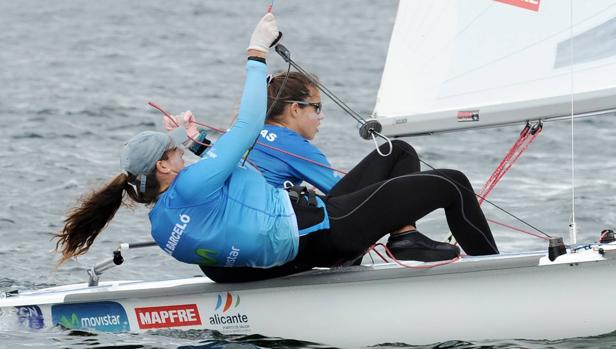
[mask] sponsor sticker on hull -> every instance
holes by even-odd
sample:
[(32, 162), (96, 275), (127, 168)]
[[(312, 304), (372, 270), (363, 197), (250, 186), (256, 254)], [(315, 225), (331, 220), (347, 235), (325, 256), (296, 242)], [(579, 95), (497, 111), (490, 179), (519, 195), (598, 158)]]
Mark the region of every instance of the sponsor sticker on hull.
[(216, 304), (213, 315), (209, 317), (209, 324), (213, 329), (217, 329), (226, 334), (246, 334), (250, 333), (250, 324), (248, 315), (243, 312), (240, 312), (240, 296), (228, 292), (225, 294), (218, 294)]
[(458, 111), (457, 116), (457, 121), (460, 122), (474, 122), (479, 121), (479, 110), (472, 110), (468, 111)]
[(125, 332), (130, 330), (128, 318), (123, 306), (115, 302), (108, 301), (104, 302), (83, 303), (71, 304), (60, 304), (52, 306), (52, 321), (54, 325), (59, 325), (69, 329), (89, 329), (107, 332)]
[(21, 326), (33, 329), (42, 329), (44, 326), (44, 319), (43, 314), (39, 306), (35, 305), (28, 306), (15, 306), (18, 318), (18, 321)]
[(135, 314), (137, 318), (138, 325), (140, 329), (166, 328), (175, 327), (194, 326), (202, 324), (198, 308), (196, 304), (182, 304), (180, 305), (159, 306), (147, 307), (141, 307), (135, 308)]
[(538, 12), (540, 3), (540, 0), (495, 0), (495, 1), (507, 4), (526, 9)]

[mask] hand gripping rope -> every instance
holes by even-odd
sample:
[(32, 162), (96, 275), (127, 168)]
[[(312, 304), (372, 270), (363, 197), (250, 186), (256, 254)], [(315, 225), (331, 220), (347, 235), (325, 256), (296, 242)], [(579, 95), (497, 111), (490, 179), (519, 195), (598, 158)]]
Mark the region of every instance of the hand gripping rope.
[[(285, 150), (262, 142), (257, 141), (254, 143), (260, 145), (296, 158), (313, 164), (317, 166), (323, 167), (342, 174), (345, 175), (348, 173), (346, 171), (340, 170), (327, 165)], [(153, 102), (148, 102), (149, 105), (160, 111), (163, 115), (171, 120), (176, 126), (180, 126), (173, 116), (157, 104)], [(226, 131), (220, 128), (204, 123), (196, 121), (195, 122), (197, 125), (205, 127), (214, 131), (220, 134), (226, 133)], [(192, 141), (203, 146), (208, 147), (213, 146), (213, 144), (207, 144), (199, 141), (189, 136)]]
[[(393, 147), (389, 138), (381, 134), (382, 126), (377, 120), (366, 120), (320, 82), (312, 79), (310, 74), (294, 61), (291, 58), (290, 52), (284, 45), (277, 43), (282, 35), (272, 44), (275, 45), (275, 51), (289, 64), (284, 81), (267, 114), (277, 102), (287, 80), (291, 67), (303, 74), (324, 94), (328, 96), (337, 106), (359, 123), (359, 134), (364, 140), (372, 139), (378, 153), (382, 156), (387, 156), (392, 153)], [(542, 234), (542, 236), (511, 226), (491, 220), (488, 221), (523, 233), (544, 239), (549, 239), (550, 235), (533, 226), (486, 199), (487, 196), (508, 171), (541, 131), (543, 123), (539, 122), (532, 127), (527, 123), (519, 138), (505, 156), (479, 194), (473, 193), (478, 199), (480, 204), (486, 201), (493, 206)], [(259, 142), (257, 137), (248, 152), (257, 144), (272, 149), (325, 168), (344, 174), (345, 172), (273, 146)], [(383, 138), (389, 145), (390, 150), (385, 155), (380, 151), (376, 137)], [(458, 257), (452, 260), (417, 267), (419, 268), (429, 268), (451, 263), (459, 259)], [(179, 125), (173, 117), (153, 102), (147, 103), (162, 112), (167, 117), (172, 119), (174, 124)], [(224, 130), (203, 123), (197, 122), (195, 123), (221, 133), (225, 133)], [(386, 246), (384, 246), (387, 255), (396, 263), (405, 267), (416, 268), (405, 265), (396, 260), (388, 250)], [(380, 257), (387, 261), (375, 248), (383, 244), (374, 244), (370, 249), (375, 251)], [(438, 172), (433, 166), (420, 159), (423, 164)], [(211, 146), (211, 144), (204, 144), (190, 137), (189, 138), (193, 141), (204, 146)], [(466, 190), (462, 185), (460, 187)], [(440, 174), (446, 178), (447, 176)]]

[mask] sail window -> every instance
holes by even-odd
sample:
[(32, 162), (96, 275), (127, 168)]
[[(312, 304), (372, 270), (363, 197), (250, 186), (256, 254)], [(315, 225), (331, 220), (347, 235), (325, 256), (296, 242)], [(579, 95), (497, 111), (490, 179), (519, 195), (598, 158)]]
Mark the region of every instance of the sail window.
[[(613, 18), (583, 33), (577, 35), (570, 39), (558, 43), (554, 67), (559, 68), (569, 66), (571, 63), (576, 64), (594, 61), (615, 55), (616, 53), (616, 40), (613, 39), (616, 37), (616, 18)], [(571, 40), (573, 40), (573, 57), (570, 56)]]

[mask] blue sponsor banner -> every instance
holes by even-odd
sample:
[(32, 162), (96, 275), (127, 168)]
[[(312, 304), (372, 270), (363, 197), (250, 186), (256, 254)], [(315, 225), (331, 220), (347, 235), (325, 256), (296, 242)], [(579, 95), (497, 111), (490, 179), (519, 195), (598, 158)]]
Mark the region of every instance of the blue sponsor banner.
[(60, 304), (52, 306), (52, 321), (54, 325), (60, 325), (69, 329), (90, 329), (107, 332), (125, 332), (130, 330), (127, 314), (124, 309), (119, 303), (106, 301), (108, 302), (79, 303), (77, 304)]
[(27, 327), (33, 329), (42, 329), (44, 326), (44, 319), (43, 314), (39, 306), (35, 305), (31, 305), (27, 306), (19, 306), (15, 307), (16, 309), (19, 324), (24, 327)]

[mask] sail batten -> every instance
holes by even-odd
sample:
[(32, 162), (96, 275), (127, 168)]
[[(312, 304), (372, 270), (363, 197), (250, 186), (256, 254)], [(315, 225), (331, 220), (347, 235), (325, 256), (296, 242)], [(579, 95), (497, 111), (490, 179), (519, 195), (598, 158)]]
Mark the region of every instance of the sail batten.
[(568, 2), (556, 0), (536, 1), (536, 11), (513, 6), (517, 0), (498, 1), (488, 0), (459, 1), (455, 0), (400, 0), (399, 7), (373, 116), (381, 121), (386, 135), (420, 134), (505, 124), (563, 116), (571, 113), (571, 101), (573, 95), (575, 115), (616, 109), (616, 0), (573, 0), (573, 15)]

